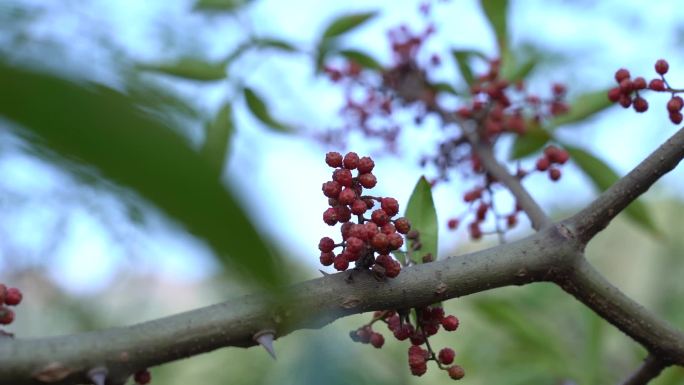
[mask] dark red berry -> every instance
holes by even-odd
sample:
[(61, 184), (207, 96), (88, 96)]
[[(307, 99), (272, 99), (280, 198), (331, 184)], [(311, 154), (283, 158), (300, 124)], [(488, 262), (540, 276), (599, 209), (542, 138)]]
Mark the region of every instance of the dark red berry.
[(677, 112), (681, 111), (683, 106), (684, 106), (684, 101), (681, 97), (677, 96), (674, 96), (669, 100), (667, 104), (667, 108), (669, 112)]
[(476, 217), (478, 221), (482, 221), (484, 220), (489, 209), (489, 205), (485, 203), (480, 203), (476, 211)]
[(355, 331), (357, 341), (365, 344), (370, 342), (373, 333), (369, 326), (365, 326), (360, 328)]
[(539, 171), (546, 171), (549, 167), (550, 166), (550, 162), (548, 158), (546, 157), (541, 157), (543, 158), (539, 158), (536, 163), (536, 169)]
[(383, 346), (385, 341), (383, 335), (379, 333), (372, 333), (370, 337), (370, 341), (369, 341), (372, 346), (379, 349)]
[(615, 79), (617, 82), (618, 83), (622, 82), (625, 79), (629, 79), (630, 77), (630, 73), (627, 69), (622, 68), (618, 70), (617, 70), (615, 74)]
[(426, 373), (427, 369), (427, 364), (425, 363), (421, 364), (423, 365), (411, 366), (410, 365), (410, 370), (413, 375), (417, 376), (421, 376)]
[(564, 95), (566, 91), (566, 89), (565, 85), (559, 83), (555, 83), (552, 87), (552, 94), (553, 92), (554, 96), (559, 97)]
[(150, 383), (151, 379), (151, 375), (149, 371), (147, 369), (136, 372), (134, 376), (134, 380), (137, 384), (144, 385)]
[(390, 222), (389, 222), (384, 225), (380, 227), (380, 232), (381, 232), (388, 235), (396, 232), (396, 227)]
[(5, 325), (7, 325), (13, 322), (15, 317), (15, 314), (13, 310), (6, 307), (0, 306), (0, 324)]
[(387, 235), (383, 233), (377, 233), (379, 234), (375, 234), (371, 240), (371, 246), (377, 251), (382, 252), (387, 250), (389, 245), (389, 240)]
[(359, 174), (358, 180), (361, 185), (365, 188), (369, 189), (373, 188), (377, 184), (377, 180), (374, 174), (370, 173), (365, 173), (360, 175)]
[(462, 367), (457, 365), (456, 365), (449, 367), (447, 370), (449, 375), (451, 379), (457, 380), (461, 379), (464, 377), (465, 373)]
[(663, 59), (660, 59), (656, 61), (655, 65), (655, 69), (658, 74), (663, 75), (667, 73), (669, 68), (669, 65), (667, 61)]
[(516, 226), (517, 222), (517, 215), (515, 214), (511, 214), (506, 217), (507, 225), (508, 228), (512, 228)]
[(397, 231), (398, 232), (402, 234), (407, 234), (410, 230), (411, 227), (409, 222), (406, 218), (402, 217), (398, 218), (395, 222), (395, 227)]
[(341, 234), (344, 241), (345, 240), (350, 236), (350, 231), (351, 227), (357, 225), (350, 222), (345, 222), (347, 223), (343, 223), (340, 230), (341, 230)]
[(338, 221), (337, 212), (334, 208), (329, 208), (324, 211), (323, 216), (323, 221), (327, 224), (331, 226), (335, 225)]
[(381, 199), (381, 208), (386, 212), (388, 216), (392, 217), (399, 213), (399, 204), (397, 200), (393, 198), (389, 197), (386, 197)]
[(333, 264), (335, 256), (336, 255), (332, 252), (322, 252), (319, 258), (320, 263), (325, 266), (329, 266)]
[(459, 220), (456, 218), (452, 218), (448, 220), (447, 225), (450, 230), (454, 230), (458, 227), (459, 223)]
[(560, 164), (565, 164), (569, 158), (569, 154), (567, 151), (563, 150), (559, 150), (556, 155), (555, 158), (555, 163)]
[(349, 152), (344, 156), (343, 163), (344, 168), (349, 170), (356, 169), (358, 165), (359, 161), (359, 156), (354, 152)]
[(621, 92), (620, 88), (616, 87), (609, 90), (608, 95), (608, 99), (613, 102), (618, 102), (620, 98), (621, 94)]
[(365, 242), (359, 238), (355, 237), (350, 237), (345, 241), (347, 242), (346, 246), (346, 250), (349, 250), (351, 254), (352, 253), (356, 254), (362, 250), (365, 245)]
[(342, 165), (343, 159), (341, 154), (337, 152), (328, 152), (326, 155), (325, 160), (328, 165), (335, 168), (337, 167), (341, 167)]
[(455, 357), (455, 351), (449, 348), (445, 348), (441, 349), (438, 355), (439, 362), (445, 365), (448, 365), (452, 363)]
[(561, 175), (561, 170), (556, 168), (552, 168), (550, 169), (549, 170), (549, 177), (552, 181), (556, 181), (560, 179)]
[(634, 110), (639, 113), (642, 113), (648, 110), (648, 102), (643, 98), (639, 96), (634, 99), (633, 106)]
[(400, 234), (396, 233), (393, 233), (388, 235), (389, 246), (390, 250), (396, 250), (400, 248), (403, 244), (403, 238)]
[(339, 194), (338, 200), (340, 204), (346, 205), (350, 205), (356, 200), (357, 196), (356, 192), (352, 188), (346, 187), (342, 189), (342, 190)]
[(348, 237), (355, 237), (364, 240), (368, 239), (368, 233), (365, 225), (355, 224), (353, 224), (350, 228), (349, 230)]
[(458, 318), (452, 315), (451, 315), (444, 317), (441, 321), (441, 323), (445, 330), (450, 331), (455, 331), (458, 327), (459, 326), (459, 322)]
[(360, 199), (357, 199), (352, 203), (351, 208), (351, 212), (356, 215), (361, 215), (365, 213), (367, 209), (366, 202)]
[(652, 90), (657, 91), (664, 91), (666, 88), (664, 81), (660, 79), (652, 79), (649, 84), (649, 88)]
[(343, 271), (347, 269), (349, 265), (349, 261), (341, 254), (334, 258), (334, 268), (339, 271)]
[(333, 250), (335, 246), (335, 244), (334, 240), (328, 237), (323, 237), (319, 242), (319, 243), (318, 247), (320, 251), (325, 252), (329, 252)]
[(353, 179), (351, 171), (346, 169), (336, 169), (333, 173), (333, 180), (340, 184), (341, 186), (350, 187), (352, 186)]
[(377, 209), (373, 211), (371, 215), (371, 219), (376, 225), (381, 226), (389, 222), (390, 219), (388, 215), (384, 210), (380, 209)]
[(389, 278), (393, 278), (399, 275), (399, 274), (401, 270), (401, 264), (397, 261), (392, 259), (385, 267), (386, 271), (385, 270), (385, 275)]
[(623, 95), (622, 93), (619, 100), (619, 104), (624, 108), (628, 108), (631, 106), (632, 102), (632, 100), (630, 96), (623, 93)]
[(636, 78), (635, 78), (632, 85), (635, 90), (641, 90), (646, 88), (647, 86), (645, 79), (642, 77), (638, 77)]
[(361, 174), (370, 173), (373, 169), (375, 165), (373, 160), (369, 157), (363, 157), (359, 160), (357, 168), (360, 175)]
[(338, 222), (343, 223), (348, 222), (351, 218), (351, 213), (350, 209), (346, 206), (338, 206), (336, 207), (335, 208)]
[(367, 238), (370, 239), (379, 233), (378, 227), (376, 223), (372, 222), (368, 222), (363, 225)]
[(677, 111), (678, 112), (670, 112), (669, 117), (672, 123), (677, 124), (681, 123), (683, 118), (683, 117), (682, 113)]
[(337, 198), (340, 193), (342, 189), (342, 186), (337, 182), (333, 181), (329, 181), (322, 184), (322, 190), (325, 196), (331, 198)]

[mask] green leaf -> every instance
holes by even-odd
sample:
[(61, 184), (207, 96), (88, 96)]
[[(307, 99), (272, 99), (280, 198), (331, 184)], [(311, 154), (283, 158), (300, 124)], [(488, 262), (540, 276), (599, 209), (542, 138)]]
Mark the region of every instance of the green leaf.
[(562, 125), (580, 122), (609, 107), (614, 104), (607, 98), (608, 89), (595, 91), (582, 94), (575, 98), (569, 105), (569, 109), (568, 113), (559, 116), (553, 119), (549, 124), (549, 128), (552, 129)]
[(270, 113), (267, 106), (261, 97), (251, 89), (246, 87), (244, 89), (244, 95), (247, 106), (250, 111), (256, 118), (267, 126), (277, 131), (287, 133), (293, 132), (292, 128), (276, 120)]
[(434, 90), (438, 92), (442, 92), (447, 93), (454, 95), (460, 95), (460, 94), (454, 87), (449, 84), (445, 82), (437, 82), (429, 84), (431, 85), (429, 86)]
[(377, 71), (382, 71), (383, 67), (377, 60), (365, 53), (357, 50), (347, 49), (338, 51), (338, 55), (339, 54), (349, 60), (355, 62), (364, 68)]
[(486, 56), (482, 53), (478, 51), (472, 50), (457, 50), (453, 49), (451, 53), (455, 60), (459, 69), (461, 75), (469, 87), (473, 83), (475, 79), (473, 73), (470, 63), (471, 58), (476, 57), (486, 60)]
[(245, 5), (251, 2), (253, 0), (197, 0), (192, 10), (200, 11), (219, 12), (232, 12)]
[[(600, 159), (582, 149), (561, 143), (564, 148), (569, 152), (570, 158), (589, 178), (598, 189), (600, 191), (604, 191), (615, 183), (619, 178), (618, 174), (608, 165)], [(659, 235), (659, 231), (646, 206), (639, 200), (634, 200), (623, 212), (637, 224), (655, 235)]]
[(507, 16), (508, 8), (508, 0), (481, 0), (480, 3), (486, 17), (495, 34), (500, 53), (501, 55), (508, 50)]
[[(539, 57), (530, 57), (521, 64), (517, 66), (517, 60), (510, 60), (505, 62), (502, 71), (502, 77), (513, 83), (519, 81), (524, 80), (534, 69), (539, 62)], [(511, 62), (512, 62), (512, 65), (505, 65)]]
[(394, 250), (396, 251), (392, 251), (392, 253), (397, 260), (403, 265), (406, 264), (407, 258), (407, 253), (404, 251), (398, 250)]
[(228, 154), (228, 148), (231, 136), (233, 135), (235, 128), (232, 113), (232, 108), (230, 104), (225, 104), (220, 110), (213, 121), (206, 125), (206, 136), (204, 144), (202, 148), (202, 154), (216, 171), (218, 177), (220, 175)]
[(286, 41), (280, 39), (274, 38), (257, 38), (253, 40), (254, 45), (260, 48), (270, 48), (277, 49), (282, 51), (291, 53), (298, 52), (298, 49), (292, 44)]
[(525, 133), (524, 135), (520, 135), (516, 137), (511, 148), (510, 159), (520, 159), (532, 154), (542, 149), (547, 142), (552, 139), (552, 136), (544, 129), (537, 124), (532, 124)]
[(181, 223), (188, 231), (205, 240), (225, 264), (265, 285), (277, 285), (282, 281), (283, 273), (275, 258), (231, 192), (216, 178), (215, 173), (198, 151), (192, 149), (186, 139), (140, 110), (129, 97), (109, 88), (94, 84), (76, 84), (51, 75), (34, 73), (21, 69), (10, 67), (0, 63), (0, 115), (18, 124), (19, 131), (40, 155), (54, 159), (54, 153), (59, 155), (65, 169), (77, 175), (82, 174), (99, 175), (113, 182), (131, 189)]
[(410, 221), (412, 229), (419, 231), (422, 247), (418, 255), (412, 253), (411, 258), (416, 263), (422, 263), (422, 256), (430, 253), (436, 261), (438, 254), (438, 227), (437, 214), (435, 209), (431, 191), (431, 186), (423, 175), (418, 181), (412, 193), (406, 208), (405, 216)]
[(321, 41), (330, 40), (348, 32), (364, 23), (378, 14), (375, 10), (371, 12), (367, 12), (344, 15), (333, 20), (324, 31), (322, 35)]
[(157, 72), (196, 81), (214, 81), (226, 78), (226, 62), (224, 61), (211, 63), (195, 58), (186, 57), (174, 62), (162, 64), (139, 64), (137, 67), (142, 70)]

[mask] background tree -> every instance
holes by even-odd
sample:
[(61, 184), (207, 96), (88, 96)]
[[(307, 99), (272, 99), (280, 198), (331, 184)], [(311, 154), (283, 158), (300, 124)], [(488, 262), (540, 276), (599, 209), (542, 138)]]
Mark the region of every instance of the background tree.
[[(616, 290), (583, 259), (584, 244), (682, 157), (681, 134), (676, 134), (623, 180), (598, 155), (578, 148), (563, 128), (581, 122), (610, 105), (604, 88), (584, 87), (572, 92), (567, 112), (562, 98), (566, 92), (559, 86), (550, 91), (548, 76), (535, 79), (533, 70), (550, 71), (539, 52), (518, 47), (509, 35), (507, 2), (486, 1), (482, 5), (498, 46), (486, 54), (449, 45), (434, 57), (431, 47), (417, 49), (431, 35), (429, 6), (422, 4), (418, 32), (399, 29), (392, 38), (393, 56), (383, 59), (370, 56), (371, 50), (356, 47), (350, 37), (379, 17), (377, 12), (348, 13), (327, 22), (311, 44), (292, 43), (250, 27), (249, 16), (257, 5), (201, 1), (194, 5), (202, 22), (227, 23), (242, 31), (233, 49), (218, 59), (202, 60), (184, 53), (166, 63), (108, 48), (114, 64), (107, 87), (73, 82), (76, 70), (66, 71), (53, 61), (31, 62), (36, 45), (32, 32), (41, 16), (62, 9), (10, 3), (3, 16), (15, 24), (3, 34), (9, 44), (2, 70), (2, 113), (8, 120), (4, 134), (6, 154), (30, 154), (71, 173), (82, 190), (116, 196), (116, 209), (101, 210), (106, 221), (112, 212), (138, 221), (143, 229), (165, 215), (204, 241), (233, 275), (250, 278), (249, 292), (267, 291), (218, 306), (134, 327), (62, 338), (5, 341), (0, 347), (2, 378), (9, 383), (79, 383), (105, 374), (110, 383), (119, 383), (135, 371), (177, 358), (228, 345), (251, 345), (255, 337), (274, 332), (276, 338), (301, 327), (319, 326), (347, 313), (425, 306), (433, 302), (496, 287), (540, 281), (557, 283), (652, 353), (630, 383), (644, 383), (666, 366), (682, 363), (681, 334)], [(442, 143), (426, 173), (432, 177), (454, 178), (448, 171), (457, 164), (457, 146), (449, 148), (450, 141), (460, 141), (476, 156), (481, 168), (465, 161), (475, 174), (461, 184), (466, 195), (478, 189), (484, 196), (485, 212), (514, 203), (505, 190), (492, 199), (488, 188), (505, 185), (538, 232), (526, 239), (524, 233), (505, 236), (522, 240), (417, 268), (407, 268), (393, 281), (361, 274), (349, 283), (347, 273), (295, 285), (289, 291), (271, 291), (303, 276), (285, 262), (275, 247), (268, 246), (221, 179), (236, 109), (249, 111), (262, 124), (279, 132), (297, 132), (324, 138), (335, 143), (359, 127), (392, 150), (407, 154), (398, 134), (416, 138), (409, 128), (416, 125)], [(465, 306), (474, 314), (468, 326), (488, 320), (502, 333), (498, 340), (485, 344), (496, 347), (498, 358), (482, 345), (484, 334), (471, 334), (459, 350), (458, 360), (477, 381), (517, 382), (570, 380), (585, 383), (614, 381), (625, 376), (629, 362), (601, 359), (610, 345), (601, 342), (607, 331), (601, 319), (586, 313), (587, 322), (561, 317), (560, 321), (544, 317), (562, 296), (543, 286), (505, 299), (499, 296), (479, 297)], [(344, 130), (308, 131), (306, 123), (292, 122), (277, 109), (280, 99), (263, 96), (275, 91), (255, 79), (254, 64), (264, 59), (263, 49), (274, 49), (303, 57), (333, 80), (344, 78), (350, 101), (360, 88), (392, 96), (389, 126), (358, 118), (375, 114), (372, 103), (347, 103), (346, 111), (353, 120), (335, 120)], [(553, 180), (561, 174), (538, 162), (564, 163), (563, 155), (539, 154), (550, 142), (565, 147), (574, 163), (605, 193), (571, 219), (554, 224), (503, 164), (510, 146), (512, 158), (524, 158), (517, 168), (541, 170)], [(458, 107), (473, 106), (470, 91), (478, 73), (498, 72), (480, 83), (527, 78), (546, 92), (543, 117), (534, 122), (534, 100), (526, 100), (522, 125), (491, 126), (491, 108), (503, 102), (496, 92), (474, 96), (486, 106), (482, 115), (454, 114)], [(188, 83), (169, 83), (167, 75), (196, 82), (217, 82), (216, 114), (173, 95)], [(625, 213), (654, 236), (667, 238), (666, 226), (657, 226), (649, 208), (636, 201)], [(483, 225), (503, 237), (502, 224), (511, 223), (510, 216), (479, 223), (477, 210), (469, 213), (467, 231), (472, 238), (480, 238)], [(410, 216), (428, 250), (436, 235), (429, 210), (418, 210)], [(93, 325), (105, 326), (81, 300), (57, 305)], [(297, 359), (313, 368), (303, 381), (326, 375), (314, 361), (340, 362), (319, 356)], [(394, 376), (339, 367), (347, 375), (394, 381)], [(528, 362), (539, 362), (539, 368), (516, 369), (521, 346), (529, 350)], [(396, 345), (397, 359), (387, 352), (390, 365), (405, 366), (406, 346)], [(36, 266), (35, 262), (13, 258), (10, 249), (3, 258), (20, 268)], [(464, 130), (435, 135), (440, 126), (457, 123)], [(461, 193), (439, 213), (457, 212)], [(663, 291), (655, 298), (672, 298), (670, 284), (658, 282)], [(125, 221), (115, 220), (112, 233), (130, 231)], [(439, 214), (444, 226), (455, 227), (455, 215)], [(460, 70), (456, 78), (441, 72), (451, 58), (450, 68)], [(30, 277), (24, 291), (33, 295), (38, 282)], [(631, 82), (620, 93), (635, 103)], [(53, 236), (59, 240), (65, 226), (55, 221)], [(277, 222), (257, 211), (255, 222)], [(669, 370), (661, 381), (676, 381), (676, 371)], [(585, 314), (578, 306), (558, 314)], [(430, 153), (432, 146), (413, 147), (416, 153)], [(292, 175), (305, 167), (285, 163)], [(576, 365), (565, 365), (568, 356), (581, 357)], [(400, 288), (412, 294), (408, 297), (392, 295)], [(237, 24), (227, 22), (223, 13), (236, 16)], [(143, 202), (151, 202), (165, 214), (156, 213)], [(516, 117), (514, 108), (508, 108), (505, 119)], [(563, 341), (566, 330), (579, 337)], [(671, 271), (676, 259), (670, 258), (665, 265)], [(477, 368), (498, 367), (494, 374)], [(605, 80), (612, 76), (612, 69), (602, 74)], [(554, 324), (564, 325), (561, 332), (552, 329)], [(31, 63), (29, 71), (16, 63)], [(498, 71), (491, 60), (499, 56)], [(241, 183), (230, 177), (233, 188)], [(569, 348), (583, 354), (567, 354)]]

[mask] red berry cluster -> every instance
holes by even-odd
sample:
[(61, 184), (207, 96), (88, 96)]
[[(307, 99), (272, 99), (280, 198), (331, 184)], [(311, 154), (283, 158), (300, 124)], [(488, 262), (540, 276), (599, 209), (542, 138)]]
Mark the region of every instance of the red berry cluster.
[(671, 88), (664, 76), (669, 71), (669, 64), (665, 59), (660, 59), (655, 62), (654, 68), (659, 77), (651, 79), (647, 84), (643, 77), (637, 77), (632, 79), (629, 70), (622, 68), (617, 70), (615, 74), (615, 79), (619, 86), (610, 89), (608, 93), (608, 97), (612, 102), (616, 102), (625, 108), (633, 107), (635, 111), (641, 113), (648, 110), (648, 102), (640, 95), (640, 91), (647, 89), (658, 92), (670, 92), (672, 96), (667, 104), (667, 110), (669, 115), (669, 119), (675, 124), (681, 123), (684, 117), (681, 110), (684, 106), (684, 100), (676, 94), (684, 91)]
[(134, 375), (134, 380), (137, 384), (141, 385), (145, 385), (151, 382), (151, 373), (146, 369), (138, 371)]
[(15, 314), (13, 310), (8, 306), (15, 306), (21, 303), (23, 296), (20, 290), (14, 287), (8, 288), (5, 284), (0, 283), (0, 325), (7, 325), (13, 322), (15, 318)]
[(459, 324), (458, 318), (452, 315), (445, 316), (443, 307), (434, 305), (433, 306), (415, 309), (415, 325), (411, 323), (410, 317), (395, 311), (376, 312), (371, 322), (350, 333), (351, 338), (357, 342), (371, 345), (377, 348), (381, 348), (385, 341), (383, 335), (372, 330), (373, 323), (380, 321), (385, 323), (396, 339), (400, 341), (410, 340), (411, 345), (408, 350), (408, 362), (412, 375), (421, 376), (426, 373), (428, 361), (435, 361), (439, 368), (447, 371), (452, 378), (459, 379), (463, 377), (463, 369), (457, 365), (446, 367), (454, 362), (455, 354), (454, 350), (450, 348), (443, 348), (437, 354), (433, 351), (428, 339), (442, 328), (447, 331), (455, 331)]
[[(342, 271), (348, 269), (350, 263), (354, 262), (357, 268), (371, 268), (374, 272), (390, 278), (396, 277), (401, 269), (401, 264), (390, 256), (390, 252), (397, 250), (405, 243), (402, 234), (407, 234), (410, 230), (410, 225), (407, 219), (402, 217), (393, 219), (399, 212), (399, 204), (396, 199), (389, 197), (381, 198), (363, 194), (363, 189), (372, 189), (378, 181), (373, 173), (374, 161), (369, 157), (360, 157), (354, 152), (347, 153), (344, 157), (339, 152), (328, 152), (324, 161), (331, 167), (335, 168), (331, 180), (322, 184), (322, 192), (328, 199), (329, 208), (323, 212), (323, 221), (331, 226), (341, 223), (342, 243), (336, 243), (331, 237), (324, 237), (319, 241), (320, 261), (324, 266), (334, 265), (335, 269)], [(339, 247), (343, 250), (336, 255), (334, 250)], [(378, 202), (381, 208), (372, 210)], [(352, 220), (353, 216), (358, 220), (355, 224)], [(352, 173), (353, 169), (357, 171), (356, 177)]]
[(553, 165), (563, 165), (568, 161), (569, 155), (567, 151), (552, 145), (545, 148), (541, 157), (536, 162), (536, 169), (541, 172), (548, 171), (549, 178), (553, 181), (559, 180), (561, 176), (561, 171)]

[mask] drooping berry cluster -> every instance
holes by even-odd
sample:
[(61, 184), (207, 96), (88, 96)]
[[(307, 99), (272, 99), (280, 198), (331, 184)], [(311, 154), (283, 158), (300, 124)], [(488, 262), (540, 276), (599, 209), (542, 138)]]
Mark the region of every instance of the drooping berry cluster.
[(452, 315), (445, 316), (443, 308), (437, 305), (427, 307), (414, 309), (413, 317), (409, 317), (409, 312), (386, 311), (375, 312), (371, 322), (350, 333), (352, 340), (366, 344), (370, 344), (376, 348), (381, 348), (384, 344), (385, 340), (382, 334), (373, 330), (373, 324), (379, 321), (386, 323), (388, 328), (398, 341), (410, 340), (411, 345), (408, 350), (408, 362), (411, 373), (416, 376), (421, 376), (426, 373), (428, 361), (435, 361), (440, 369), (447, 371), (452, 379), (461, 379), (465, 373), (459, 365), (447, 366), (453, 364), (455, 356), (454, 350), (450, 348), (443, 348), (436, 354), (429, 342), (429, 337), (434, 335), (439, 331), (440, 327), (447, 331), (455, 331), (459, 324), (458, 318)]
[(553, 181), (559, 180), (561, 176), (561, 171), (553, 165), (563, 165), (568, 161), (569, 155), (567, 151), (552, 145), (545, 148), (541, 157), (536, 161), (536, 170), (543, 172), (548, 171), (549, 178)]
[(615, 74), (615, 79), (619, 86), (610, 89), (608, 93), (608, 97), (612, 102), (616, 102), (625, 108), (633, 107), (635, 111), (641, 113), (647, 111), (649, 106), (647, 101), (640, 95), (640, 91), (648, 89), (658, 92), (667, 92), (671, 93), (671, 97), (666, 106), (669, 116), (670, 121), (675, 124), (681, 123), (684, 117), (681, 110), (684, 106), (684, 100), (676, 94), (684, 92), (684, 90), (675, 89), (670, 86), (664, 76), (669, 71), (669, 64), (665, 59), (660, 59), (655, 62), (654, 68), (659, 77), (651, 79), (647, 85), (646, 80), (642, 77), (637, 77), (632, 79), (629, 70), (622, 68), (617, 70)]
[[(344, 157), (339, 152), (328, 152), (325, 159), (326, 163), (335, 169), (332, 175), (332, 180), (323, 183), (322, 188), (323, 193), (328, 199), (329, 208), (323, 212), (323, 221), (331, 226), (341, 223), (342, 243), (336, 243), (331, 237), (322, 237), (319, 243), (320, 261), (324, 266), (333, 265), (339, 272), (349, 268), (349, 263), (354, 262), (356, 267), (365, 269), (370, 268), (376, 273), (386, 277), (393, 278), (397, 276), (401, 269), (400, 263), (390, 256), (391, 252), (400, 249), (404, 243), (403, 234), (407, 234), (411, 228), (407, 219), (402, 217), (393, 219), (399, 212), (399, 204), (396, 199), (389, 197), (377, 197), (363, 194), (364, 189), (372, 189), (378, 181), (373, 173), (374, 161), (369, 157), (360, 157), (354, 152), (347, 153)], [(342, 248), (341, 252), (335, 254), (336, 248)], [(373, 210), (377, 202), (380, 207)], [(356, 177), (351, 173), (356, 169)], [(356, 224), (351, 218), (356, 218)]]
[[(9, 306), (15, 306), (20, 304), (23, 298), (23, 296), (20, 290), (14, 287), (8, 288), (5, 284), (0, 283), (0, 325), (8, 325), (12, 323), (15, 319), (15, 315), (14, 311)], [(10, 334), (1, 331), (3, 335)]]

